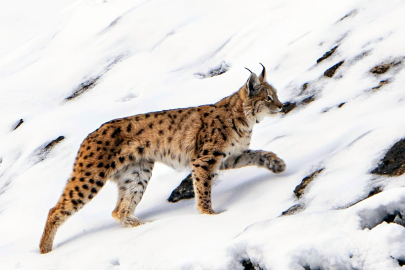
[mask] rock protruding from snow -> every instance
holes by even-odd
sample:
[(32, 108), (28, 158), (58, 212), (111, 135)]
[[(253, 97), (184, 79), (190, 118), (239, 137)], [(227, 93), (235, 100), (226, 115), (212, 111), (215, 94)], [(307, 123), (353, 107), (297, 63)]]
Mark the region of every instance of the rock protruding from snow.
[(244, 268), (242, 269), (247, 270), (265, 270), (259, 266), (252, 263), (250, 259), (246, 259), (242, 261), (241, 262), (241, 263)]
[(390, 150), (389, 150), (381, 161), (377, 168), (376, 168), (370, 172), (373, 174), (393, 176), (397, 176), (401, 175), (405, 173), (405, 139), (402, 139), (393, 145)]
[(312, 180), (315, 179), (316, 176), (324, 170), (324, 168), (323, 168), (314, 172), (308, 176), (304, 178), (303, 179), (301, 183), (295, 188), (294, 193), (298, 199), (304, 194), (305, 190), (305, 189)]
[(322, 57), (317, 60), (317, 63), (319, 63), (333, 55), (335, 51), (336, 51), (339, 46), (336, 46), (334, 47), (323, 55)]
[(202, 78), (208, 78), (220, 75), (228, 71), (229, 70), (229, 66), (225, 63), (222, 63), (221, 65), (215, 68), (210, 70), (206, 73), (198, 73), (194, 75), (201, 77)]
[(289, 102), (285, 102), (283, 105), (281, 112), (282, 113), (287, 114), (293, 110), (296, 106), (296, 103)]
[(285, 216), (297, 214), (295, 213), (299, 212), (304, 209), (304, 206), (301, 204), (296, 204), (290, 207), (290, 208), (283, 212), (282, 212), (281, 216)]
[(20, 119), (18, 123), (17, 123), (13, 129), (14, 130), (15, 130), (21, 126), (24, 122), (23, 119)]
[(175, 203), (181, 200), (194, 198), (195, 196), (192, 179), (192, 175), (190, 173), (181, 183), (177, 188), (173, 190), (170, 196), (167, 200), (170, 202)]
[(325, 77), (332, 78), (337, 70), (337, 69), (341, 68), (340, 67), (344, 62), (345, 61), (341, 61), (339, 62), (330, 68), (325, 71), (324, 74)]

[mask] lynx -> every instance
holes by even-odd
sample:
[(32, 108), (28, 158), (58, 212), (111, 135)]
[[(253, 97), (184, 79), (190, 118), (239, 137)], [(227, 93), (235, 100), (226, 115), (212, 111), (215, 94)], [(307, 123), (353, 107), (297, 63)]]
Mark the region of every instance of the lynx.
[(104, 124), (84, 139), (78, 152), (71, 176), (68, 181), (61, 197), (54, 208), (50, 209), (40, 244), (40, 253), (47, 253), (51, 251), (55, 235), (59, 226), (96, 196), (107, 180), (115, 181), (119, 190), (118, 201), (111, 216), (125, 227), (134, 227), (144, 223), (134, 216), (135, 209), (141, 200), (150, 179), (155, 162), (161, 162), (177, 169), (191, 169), (198, 210), (203, 214), (215, 214), (211, 200), (211, 188), (214, 175), (217, 170), (233, 169), (252, 165), (265, 168), (275, 173), (282, 173), (285, 169), (285, 163), (273, 153), (260, 150), (249, 150), (253, 126), (261, 121), (265, 116), (278, 113), (283, 105), (278, 99), (276, 90), (266, 82), (266, 69), (262, 64), (263, 70), (259, 76), (252, 72), (246, 83), (238, 91), (214, 104), (187, 108), (147, 113), (113, 120)]

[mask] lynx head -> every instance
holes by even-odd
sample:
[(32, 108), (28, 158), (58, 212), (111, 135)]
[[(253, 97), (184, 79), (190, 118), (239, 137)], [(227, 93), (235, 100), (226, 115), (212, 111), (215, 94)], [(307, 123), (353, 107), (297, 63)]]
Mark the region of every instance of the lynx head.
[(282, 108), (283, 104), (279, 101), (276, 89), (266, 82), (266, 72), (265, 67), (261, 64), (263, 68), (262, 72), (257, 78), (257, 75), (249, 70), (251, 74), (245, 85), (246, 91), (247, 96), (244, 102), (244, 110), (246, 115), (250, 117), (256, 118), (256, 122), (262, 120), (265, 116), (278, 113)]

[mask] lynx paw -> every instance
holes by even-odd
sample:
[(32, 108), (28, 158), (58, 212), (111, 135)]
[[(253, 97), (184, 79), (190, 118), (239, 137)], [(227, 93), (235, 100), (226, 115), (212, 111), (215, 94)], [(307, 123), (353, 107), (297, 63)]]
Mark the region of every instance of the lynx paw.
[(199, 209), (201, 214), (213, 215), (217, 215), (217, 213), (212, 209)]
[(268, 169), (277, 174), (280, 173), (284, 172), (286, 168), (286, 165), (282, 159), (278, 158), (275, 154), (271, 153), (267, 153), (262, 156), (262, 157), (264, 160), (264, 166)]

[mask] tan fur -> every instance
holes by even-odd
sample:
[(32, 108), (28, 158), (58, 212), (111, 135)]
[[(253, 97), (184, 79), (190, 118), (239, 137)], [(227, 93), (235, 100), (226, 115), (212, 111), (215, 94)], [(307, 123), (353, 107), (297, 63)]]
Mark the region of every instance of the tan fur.
[(211, 187), (214, 174), (218, 169), (224, 170), (252, 165), (266, 168), (276, 173), (286, 170), (284, 162), (271, 152), (248, 150), (252, 133), (253, 125), (267, 115), (277, 113), (283, 105), (277, 98), (276, 90), (265, 81), (266, 72), (263, 66), (263, 71), (259, 77), (252, 73), (246, 84), (233, 94), (212, 105), (155, 112), (113, 120), (104, 124), (85, 139), (81, 145), (74, 166), (73, 172), (58, 203), (50, 210), (40, 245), (41, 254), (52, 251), (53, 240), (58, 227), (70, 216), (77, 212), (95, 196), (109, 179), (116, 182), (120, 191), (117, 205), (112, 215), (121, 225), (132, 227), (142, 224), (133, 214), (145, 191), (155, 162), (162, 162), (176, 168), (190, 168), (192, 172), (198, 210), (204, 214), (215, 214), (211, 202)]

